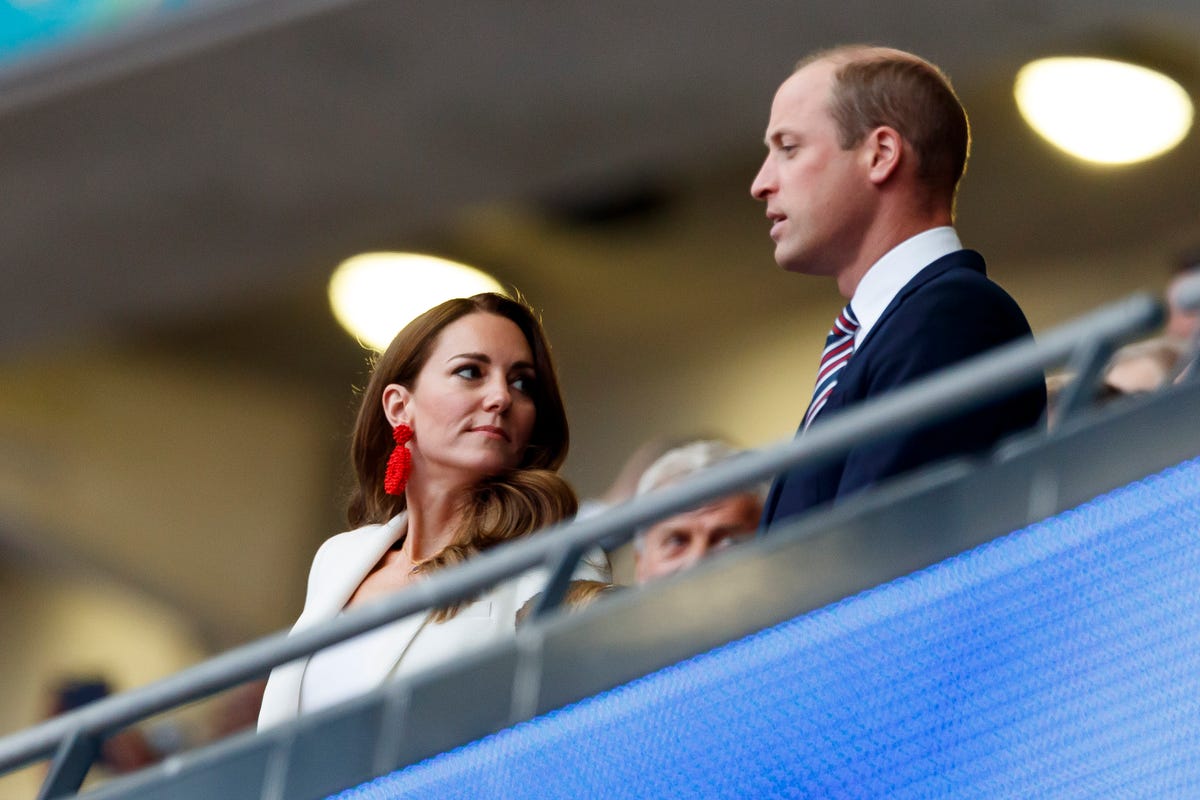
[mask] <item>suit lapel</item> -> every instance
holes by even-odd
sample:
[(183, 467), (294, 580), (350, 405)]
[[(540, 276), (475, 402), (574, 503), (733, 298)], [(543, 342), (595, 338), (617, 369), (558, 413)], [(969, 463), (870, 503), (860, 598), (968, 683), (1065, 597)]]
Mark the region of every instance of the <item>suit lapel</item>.
[[(869, 360), (864, 354), (879, 333), (911, 294), (921, 287), (955, 269), (966, 268), (986, 274), (984, 260), (978, 252), (963, 249), (950, 253), (937, 259), (921, 270), (897, 292), (874, 325), (855, 349), (854, 354), (839, 375), (838, 381), (821, 412), (814, 421), (814, 425), (857, 399), (861, 390), (859, 384), (863, 381)], [(791, 472), (780, 473), (772, 483), (760, 522), (760, 529), (765, 530), (775, 518), (779, 504), (785, 493), (785, 485), (789, 478), (811, 482), (833, 470), (841, 471), (843, 461), (812, 469), (808, 469), (795, 478)], [(803, 435), (802, 421), (795, 436)]]
[(889, 319), (912, 293), (921, 287), (942, 276), (951, 269), (962, 268), (971, 269), (986, 274), (983, 258), (979, 253), (971, 250), (961, 250), (946, 255), (936, 260), (920, 271), (906, 284), (900, 290), (885, 309), (864, 339), (856, 349), (856, 356), (869, 346), (879, 331), (885, 327)]
[(870, 360), (862, 355), (878, 337), (887, 335), (880, 332), (886, 328), (889, 320), (895, 316), (909, 296), (925, 285), (940, 278), (953, 269), (970, 269), (986, 274), (984, 260), (980, 254), (971, 250), (960, 250), (937, 259), (919, 272), (896, 294), (858, 347), (840, 376), (838, 384), (832, 393), (822, 413), (840, 408), (855, 396), (854, 390), (863, 376), (862, 372)]

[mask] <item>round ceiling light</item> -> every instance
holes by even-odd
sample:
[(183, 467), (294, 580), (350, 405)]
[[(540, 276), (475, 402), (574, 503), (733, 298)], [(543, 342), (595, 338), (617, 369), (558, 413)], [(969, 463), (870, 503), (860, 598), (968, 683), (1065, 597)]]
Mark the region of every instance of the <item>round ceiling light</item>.
[(1096, 58), (1056, 57), (1034, 61), (1022, 68), (1017, 75), (1014, 91), (1019, 109), (1032, 128), (1057, 147), (1078, 158), (1101, 164), (1128, 164), (1152, 158), (1172, 149), (1185, 137), (1192, 124), (1193, 108), (1191, 100), (1183, 87), (1165, 75), (1134, 64)]
[(336, 270), (329, 283), (329, 297), (335, 316), (341, 324), (363, 344), (379, 351), (385, 350), (395, 335), (415, 317), (446, 300), (486, 292), (507, 293), (493, 277), (472, 267), (432, 256), (408, 253), (377, 252), (357, 255), (346, 260)]

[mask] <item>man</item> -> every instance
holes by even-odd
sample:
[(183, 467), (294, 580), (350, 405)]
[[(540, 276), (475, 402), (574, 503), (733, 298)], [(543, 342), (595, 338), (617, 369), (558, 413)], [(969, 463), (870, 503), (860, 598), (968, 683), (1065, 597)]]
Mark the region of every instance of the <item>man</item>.
[(1200, 249), (1186, 252), (1178, 258), (1166, 290), (1167, 319), (1161, 336), (1124, 346), (1115, 352), (1106, 368), (1104, 379), (1104, 390), (1114, 396), (1129, 395), (1153, 391), (1179, 378), (1195, 355), (1195, 349), (1200, 338), (1200, 314), (1183, 306), (1179, 294), (1185, 282), (1200, 274)]
[[(987, 277), (981, 255), (963, 248), (952, 225), (956, 188), (965, 168), (970, 136), (966, 114), (944, 75), (935, 66), (907, 52), (868, 46), (849, 46), (819, 53), (801, 62), (775, 94), (766, 135), (768, 153), (750, 191), (765, 203), (777, 262), (788, 271), (833, 278), (848, 304), (831, 332), (811, 403), (801, 423), (800, 432), (838, 412), (1002, 344), (1030, 335), (1029, 325), (1016, 303)], [(902, 433), (858, 448), (834, 463), (785, 473), (774, 482), (762, 517), (765, 528), (822, 503), (839, 499), (898, 473), (952, 455), (986, 450), (1009, 434), (1038, 424), (1045, 407), (1045, 384), (1038, 382), (987, 406), (921, 430)]]
[[(761, 490), (749, 490), (718, 499), (700, 508), (682, 513), (663, 520), (638, 534), (635, 540), (635, 578), (639, 585), (660, 577), (689, 569), (701, 560), (755, 535), (763, 505)], [(638, 481), (637, 495), (675, 483), (701, 470), (737, 455), (738, 451), (722, 442), (705, 440), (693, 442), (668, 451), (649, 467)]]

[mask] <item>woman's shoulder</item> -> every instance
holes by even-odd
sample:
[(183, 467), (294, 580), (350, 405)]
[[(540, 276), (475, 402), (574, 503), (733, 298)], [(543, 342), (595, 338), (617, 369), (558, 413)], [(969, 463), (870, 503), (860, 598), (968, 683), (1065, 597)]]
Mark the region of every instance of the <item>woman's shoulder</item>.
[(325, 540), (315, 555), (310, 572), (310, 584), (320, 576), (331, 570), (337, 570), (340, 565), (350, 559), (356, 560), (361, 553), (368, 551), (372, 552), (387, 548), (403, 531), (404, 514), (400, 514), (386, 523), (366, 525), (336, 534)]

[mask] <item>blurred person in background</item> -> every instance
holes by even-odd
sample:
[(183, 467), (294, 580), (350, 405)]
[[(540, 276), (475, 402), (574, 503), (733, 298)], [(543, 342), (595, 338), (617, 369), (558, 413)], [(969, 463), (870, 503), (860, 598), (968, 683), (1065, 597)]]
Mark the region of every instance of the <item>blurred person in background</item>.
[[(663, 520), (638, 533), (635, 539), (635, 577), (638, 584), (688, 569), (707, 557), (754, 536), (762, 512), (765, 486), (717, 499), (699, 508), (681, 513)], [(696, 473), (743, 453), (720, 440), (699, 440), (670, 450), (646, 469), (638, 483), (637, 495), (675, 484)]]
[[(627, 457), (609, 487), (599, 496), (582, 500), (577, 517), (583, 519), (600, 514), (636, 496), (639, 481), (648, 467), (669, 451), (691, 442), (706, 439), (716, 439), (721, 437), (705, 433), (693, 433), (686, 435), (657, 435), (643, 442)], [(614, 541), (601, 543), (604, 558), (599, 558), (596, 553), (589, 553), (589, 560), (598, 563), (607, 562), (606, 578), (615, 584), (628, 585), (634, 583), (635, 552), (634, 541), (627, 539), (623, 534), (614, 535)]]
[(600, 496), (585, 499), (581, 501), (577, 517), (582, 519), (599, 514), (632, 498), (636, 493), (638, 482), (645, 469), (666, 452), (690, 439), (686, 438), (681, 439), (662, 436), (658, 436), (644, 442), (629, 455), (610, 484)]
[[(638, 532), (634, 539), (633, 582), (640, 585), (652, 580), (689, 569), (704, 559), (755, 537), (766, 490), (765, 485), (719, 498), (699, 508), (674, 515)], [(703, 470), (744, 453), (721, 440), (700, 439), (686, 442), (666, 451), (643, 471), (636, 485), (636, 496), (673, 485)], [(561, 606), (570, 610), (585, 608), (603, 597), (626, 587), (600, 580), (577, 580), (569, 584)], [(538, 600), (536, 595), (518, 612), (518, 623), (524, 623)]]
[(1170, 381), (1182, 355), (1182, 348), (1164, 337), (1123, 346), (1114, 353), (1106, 368), (1101, 391), (1101, 401), (1119, 396), (1141, 394), (1154, 391)]
[[(522, 303), (493, 293), (441, 303), (406, 326), (379, 358), (363, 396), (352, 440), (351, 456), (358, 483), (347, 510), (352, 529), (325, 541), (313, 560), (304, 609), (292, 632), (322, 624), (349, 609), (393, 594), (436, 572), (491, 548), (571, 517), (578, 504), (572, 488), (557, 474), (568, 449), (568, 424), (547, 340), (532, 310)], [(386, 680), (448, 661), (514, 631), (516, 611), (546, 580), (542, 570), (534, 570), (451, 607), (414, 614), (275, 669), (267, 682), (258, 723), (261, 729), (370, 691)]]
[(1185, 347), (1193, 345), (1200, 334), (1200, 311), (1186, 309), (1181, 306), (1178, 295), (1181, 284), (1189, 278), (1200, 275), (1200, 247), (1195, 247), (1183, 253), (1177, 258), (1172, 277), (1168, 285), (1166, 293), (1168, 312), (1164, 335), (1168, 340)]
[(1098, 398), (1102, 402), (1125, 396), (1151, 392), (1177, 379), (1195, 354), (1200, 334), (1200, 313), (1183, 308), (1179, 296), (1181, 285), (1191, 277), (1200, 275), (1200, 249), (1194, 249), (1177, 256), (1165, 294), (1167, 318), (1161, 335), (1121, 347), (1113, 355), (1106, 367)]
[[(102, 741), (94, 766), (99, 769), (89, 774), (89, 778), (113, 776), (137, 771), (160, 761), (167, 755), (183, 748), (182, 736), (175, 723), (160, 721), (155, 725), (130, 726), (112, 733)], [(107, 678), (97, 676), (70, 676), (57, 681), (52, 688), (48, 718), (78, 709), (110, 696), (114, 692)]]

